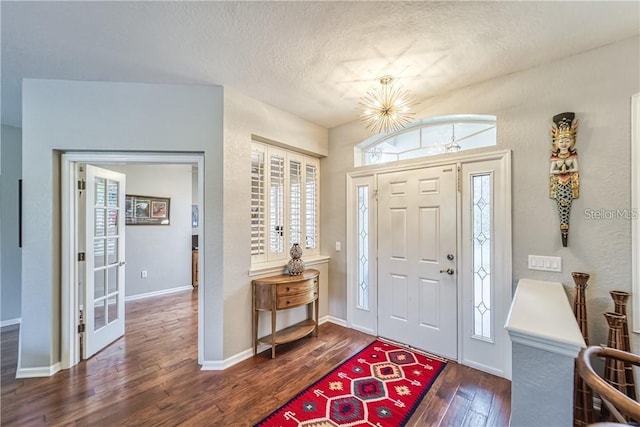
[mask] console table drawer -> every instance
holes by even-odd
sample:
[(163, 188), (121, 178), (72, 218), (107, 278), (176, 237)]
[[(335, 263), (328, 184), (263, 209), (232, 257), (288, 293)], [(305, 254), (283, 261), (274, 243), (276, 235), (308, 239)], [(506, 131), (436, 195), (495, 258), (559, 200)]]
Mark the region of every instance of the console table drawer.
[(298, 283), (285, 284), (281, 284), (277, 286), (277, 297), (287, 296), (304, 293), (315, 290), (316, 286), (316, 279), (311, 279), (304, 282)]
[(316, 297), (317, 291), (311, 290), (301, 294), (279, 297), (277, 299), (277, 309), (281, 309), (293, 307), (313, 302)]

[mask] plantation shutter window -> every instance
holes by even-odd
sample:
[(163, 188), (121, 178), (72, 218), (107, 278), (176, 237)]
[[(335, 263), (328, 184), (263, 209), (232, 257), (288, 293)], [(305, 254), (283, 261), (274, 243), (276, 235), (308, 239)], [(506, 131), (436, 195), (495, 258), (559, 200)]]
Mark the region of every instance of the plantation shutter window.
[(269, 155), (269, 205), (270, 209), (269, 218), (269, 250), (271, 259), (277, 259), (284, 255), (285, 250), (284, 245), (285, 215), (284, 211), (285, 183), (285, 160), (284, 153), (280, 153), (276, 152)]
[(302, 210), (302, 160), (290, 160), (289, 165), (289, 222), (290, 220), (289, 229), (289, 248), (295, 243), (301, 244), (302, 228), (301, 229), (302, 220), (301, 216)]
[(307, 163), (305, 170), (305, 211), (306, 215), (305, 222), (305, 249), (309, 250), (318, 249), (317, 241), (318, 217), (317, 215), (318, 211), (318, 172), (317, 174), (318, 167), (316, 163)]
[(251, 166), (251, 254), (253, 259), (257, 261), (265, 261), (265, 191), (264, 152), (263, 147), (254, 145), (252, 149)]
[(252, 265), (289, 260), (289, 248), (295, 243), (299, 243), (304, 249), (303, 258), (319, 254), (318, 238), (319, 234), (318, 220), (319, 216), (319, 160), (313, 157), (254, 141), (252, 145), (251, 170), (251, 247)]

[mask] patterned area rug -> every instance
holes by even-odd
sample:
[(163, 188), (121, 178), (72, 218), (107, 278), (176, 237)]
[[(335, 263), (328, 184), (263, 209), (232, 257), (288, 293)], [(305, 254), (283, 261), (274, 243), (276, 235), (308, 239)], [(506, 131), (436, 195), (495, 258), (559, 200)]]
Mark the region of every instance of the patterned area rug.
[(255, 426), (259, 427), (281, 427), (294, 426), (317, 427), (348, 426), (404, 426), (446, 364), (441, 360), (382, 341), (377, 340), (296, 396), (283, 406)]

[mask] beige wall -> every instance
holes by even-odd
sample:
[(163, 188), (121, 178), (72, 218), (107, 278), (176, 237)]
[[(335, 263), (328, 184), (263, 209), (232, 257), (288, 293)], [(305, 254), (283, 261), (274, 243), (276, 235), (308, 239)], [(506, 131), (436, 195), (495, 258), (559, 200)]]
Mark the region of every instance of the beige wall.
[[(631, 284), (631, 226), (629, 220), (587, 220), (584, 209), (630, 208), (630, 97), (640, 91), (640, 39), (636, 37), (541, 66), (422, 101), (418, 109), (417, 118), (454, 114), (495, 114), (497, 118), (497, 149), (509, 149), (513, 152), (512, 201), (513, 239), (513, 284), (522, 277), (563, 282), (573, 299), (571, 271), (589, 272), (592, 276), (587, 293), (591, 343), (606, 343), (606, 325), (602, 313), (613, 308), (608, 292), (613, 289), (629, 291)], [(321, 162), (322, 202), (323, 209), (321, 214), (323, 254), (332, 256), (329, 271), (329, 315), (346, 319), (346, 252), (334, 252), (334, 241), (346, 241), (345, 173), (353, 171), (353, 147), (369, 136), (359, 122), (354, 122), (329, 130), (329, 156)], [(550, 128), (553, 114), (573, 110), (580, 121), (577, 138), (581, 178), (581, 197), (573, 203), (568, 248), (562, 248), (559, 232), (557, 212), (553, 201), (548, 197), (548, 180), (550, 141)], [(527, 258), (529, 254), (560, 256), (563, 262), (563, 272), (555, 273), (527, 270)]]
[[(324, 156), (328, 153), (327, 129), (225, 88), (224, 101), (224, 265), (224, 359), (252, 348), (251, 332), (252, 328), (251, 279), (249, 272), (251, 266), (250, 243), (250, 180), (251, 146), (252, 135), (271, 140), (319, 156)], [(328, 285), (328, 274), (326, 265), (313, 267), (321, 271), (320, 292), (321, 304), (320, 315), (327, 315), (326, 300)], [(291, 322), (296, 317), (292, 314)]]

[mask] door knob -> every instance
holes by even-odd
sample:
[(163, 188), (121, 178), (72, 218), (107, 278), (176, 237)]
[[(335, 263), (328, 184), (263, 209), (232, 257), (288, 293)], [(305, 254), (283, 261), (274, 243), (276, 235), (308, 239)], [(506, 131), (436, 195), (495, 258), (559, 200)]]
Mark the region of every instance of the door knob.
[(446, 257), (447, 259), (451, 261), (452, 260), (454, 260), (454, 255), (452, 254), (448, 254)]
[(450, 268), (445, 270), (440, 270), (440, 273), (447, 273), (448, 275), (452, 275), (454, 274), (454, 270)]

